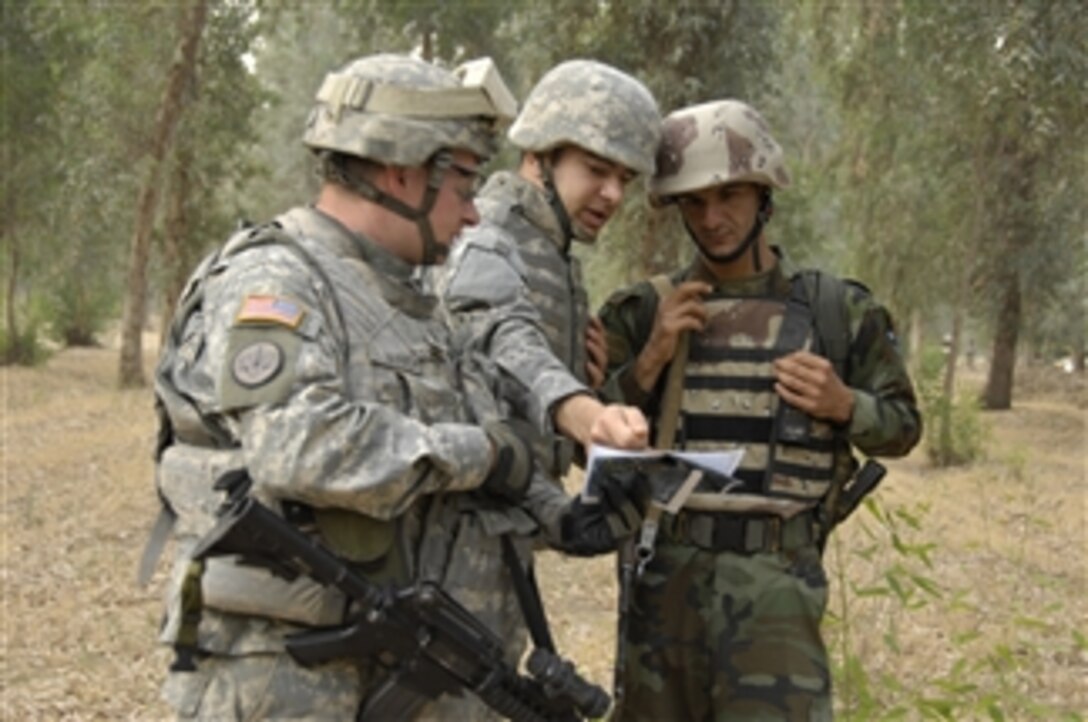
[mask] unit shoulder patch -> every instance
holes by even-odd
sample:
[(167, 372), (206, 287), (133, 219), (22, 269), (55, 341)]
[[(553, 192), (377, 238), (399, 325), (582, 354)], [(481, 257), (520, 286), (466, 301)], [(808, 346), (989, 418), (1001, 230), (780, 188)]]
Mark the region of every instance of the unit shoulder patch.
[(263, 385), (275, 377), (283, 367), (284, 357), (283, 349), (277, 344), (271, 341), (262, 340), (251, 343), (238, 351), (231, 363), (231, 372), (236, 382), (243, 387), (251, 389)]

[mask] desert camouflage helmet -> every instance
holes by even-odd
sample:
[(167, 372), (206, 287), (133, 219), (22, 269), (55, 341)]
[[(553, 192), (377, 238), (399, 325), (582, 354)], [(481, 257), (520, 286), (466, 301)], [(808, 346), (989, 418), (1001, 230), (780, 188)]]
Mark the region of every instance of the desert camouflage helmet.
[(754, 108), (738, 100), (720, 100), (681, 109), (669, 114), (663, 123), (661, 144), (657, 156), (657, 172), (651, 183), (651, 197), (659, 203), (677, 195), (728, 183), (749, 182), (780, 189), (787, 188), (791, 184), (781, 148), (772, 136), (768, 124)]
[(491, 60), (484, 58), (466, 63), (452, 72), (409, 56), (389, 54), (379, 54), (358, 59), (326, 76), (317, 94), (317, 103), (310, 115), (302, 142), (315, 151), (330, 150), (383, 163), (407, 166), (421, 165), (441, 149), (466, 149), (485, 159), (495, 152), (498, 128), (513, 119), (518, 105)]
[(571, 60), (557, 66), (544, 75), (530, 93), (521, 112), (508, 133), (510, 141), (523, 151), (543, 152), (571, 143), (642, 174), (653, 174), (654, 156), (660, 137), (660, 113), (656, 102), (647, 88), (636, 79), (610, 66), (591, 60)]

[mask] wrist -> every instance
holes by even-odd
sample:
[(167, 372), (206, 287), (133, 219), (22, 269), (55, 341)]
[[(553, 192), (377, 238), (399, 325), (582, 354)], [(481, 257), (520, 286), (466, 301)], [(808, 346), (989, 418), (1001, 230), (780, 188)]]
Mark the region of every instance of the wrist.
[(564, 435), (587, 447), (591, 440), (591, 433), (594, 422), (604, 408), (603, 404), (593, 396), (588, 393), (578, 393), (563, 400), (558, 404), (554, 416), (554, 422), (557, 429)]

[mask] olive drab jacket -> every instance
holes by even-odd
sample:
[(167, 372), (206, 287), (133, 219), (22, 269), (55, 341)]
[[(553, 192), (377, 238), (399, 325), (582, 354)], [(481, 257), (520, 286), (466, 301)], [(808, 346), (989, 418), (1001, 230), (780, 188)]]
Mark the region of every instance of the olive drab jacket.
[[(781, 257), (775, 267), (751, 279), (716, 284), (700, 260), (667, 279), (664, 290), (647, 281), (613, 294), (600, 310), (609, 346), (609, 373), (604, 392), (610, 398), (641, 406), (658, 431), (667, 421), (673, 431), (667, 445), (696, 450), (743, 448), (746, 453), (735, 476), (742, 483), (719, 503), (721, 510), (742, 513), (776, 514), (788, 518), (818, 505), (834, 481), (849, 477), (856, 467), (850, 447), (869, 455), (902, 455), (911, 449), (920, 437), (921, 423), (913, 388), (902, 361), (890, 317), (861, 284), (845, 283), (825, 274), (808, 273), (809, 279), (823, 280), (827, 293), (839, 288), (835, 312), (845, 314), (839, 325), (848, 336), (838, 371), (855, 396), (855, 409), (850, 424), (843, 429), (818, 419), (806, 419), (793, 430), (784, 415), (785, 408), (774, 389), (773, 358), (801, 348), (826, 356), (829, 339), (821, 337), (821, 327), (829, 329), (837, 325), (819, 317), (827, 306), (811, 300), (812, 286), (789, 260)], [(651, 393), (641, 391), (633, 379), (633, 361), (649, 339), (661, 294), (686, 279), (708, 280), (715, 289), (704, 301), (709, 315), (705, 330), (690, 336), (682, 369), (665, 369)], [(675, 408), (667, 411), (663, 402), (669, 393), (676, 395)], [(670, 377), (676, 388), (669, 392)]]

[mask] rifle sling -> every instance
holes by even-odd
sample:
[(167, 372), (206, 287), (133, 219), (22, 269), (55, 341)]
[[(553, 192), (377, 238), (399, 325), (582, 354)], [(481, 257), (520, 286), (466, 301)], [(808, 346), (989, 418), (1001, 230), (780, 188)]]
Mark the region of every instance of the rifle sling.
[(521, 609), (535, 646), (555, 654), (556, 648), (550, 632), (539, 589), (532, 566), (527, 569), (522, 565), (509, 534), (502, 534), (501, 539), (504, 560), (508, 568)]

